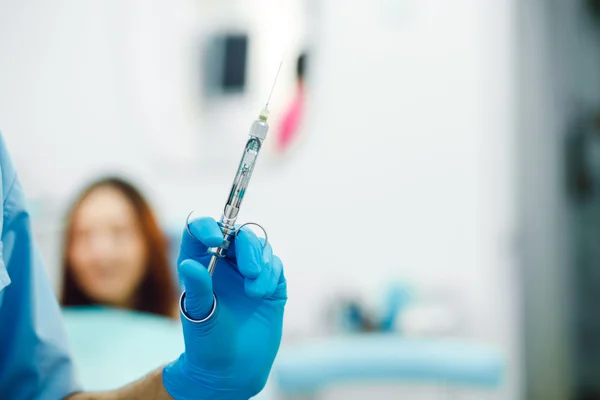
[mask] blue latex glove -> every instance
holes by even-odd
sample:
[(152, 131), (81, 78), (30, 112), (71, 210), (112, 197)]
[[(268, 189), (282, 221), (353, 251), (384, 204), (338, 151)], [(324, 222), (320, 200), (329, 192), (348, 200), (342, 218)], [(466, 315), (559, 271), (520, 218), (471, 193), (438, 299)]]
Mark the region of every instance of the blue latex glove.
[[(197, 239), (184, 230), (178, 263), (179, 275), (185, 290), (182, 305), (184, 309), (181, 317), (185, 342), (185, 351), (178, 360), (165, 367), (163, 371), (163, 381), (166, 389), (174, 399), (246, 400), (260, 392), (265, 385), (281, 341), (284, 308), (287, 298), (287, 290), (281, 260), (272, 254), (270, 245), (263, 251), (264, 242), (248, 229), (242, 228), (230, 247), (226, 258), (218, 261), (212, 280), (206, 268), (210, 258), (206, 248), (220, 246), (223, 241), (222, 233), (214, 218), (201, 218), (190, 223), (190, 230)], [(216, 299), (216, 307), (213, 302), (213, 292)]]

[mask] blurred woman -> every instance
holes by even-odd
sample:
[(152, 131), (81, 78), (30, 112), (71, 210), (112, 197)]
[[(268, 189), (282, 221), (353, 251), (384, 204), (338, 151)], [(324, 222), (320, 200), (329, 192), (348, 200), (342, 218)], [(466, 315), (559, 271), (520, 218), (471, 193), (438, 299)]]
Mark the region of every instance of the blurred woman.
[(157, 219), (143, 195), (131, 184), (119, 178), (111, 177), (96, 181), (82, 191), (68, 213), (63, 253), (62, 306), (102, 305), (150, 313), (174, 318), (177, 314), (177, 300), (176, 289), (167, 254), (167, 241), (160, 228)]

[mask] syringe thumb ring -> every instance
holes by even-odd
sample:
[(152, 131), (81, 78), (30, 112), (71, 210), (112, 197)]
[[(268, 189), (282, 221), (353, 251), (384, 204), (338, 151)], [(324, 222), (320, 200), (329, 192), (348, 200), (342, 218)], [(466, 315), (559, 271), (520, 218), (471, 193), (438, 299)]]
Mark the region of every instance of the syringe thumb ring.
[(264, 234), (264, 238), (263, 251), (267, 248), (268, 244), (268, 235), (266, 230), (264, 227), (257, 223), (252, 222), (248, 222), (243, 224), (238, 227), (235, 233), (236, 238), (240, 231), (244, 226), (252, 225), (256, 226), (260, 229), (261, 229)]

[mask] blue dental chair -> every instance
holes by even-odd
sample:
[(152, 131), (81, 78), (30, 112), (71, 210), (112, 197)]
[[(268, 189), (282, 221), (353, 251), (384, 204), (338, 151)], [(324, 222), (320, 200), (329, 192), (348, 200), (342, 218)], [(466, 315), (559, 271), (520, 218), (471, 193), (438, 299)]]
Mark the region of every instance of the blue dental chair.
[[(413, 290), (406, 284), (394, 283), (387, 291), (380, 319), (373, 319), (353, 302), (346, 302), (341, 311), (344, 332), (325, 339), (314, 340), (281, 349), (274, 366), (273, 379), (281, 397), (287, 399), (322, 398), (321, 394), (326, 393), (332, 388), (352, 388), (349, 393), (335, 397), (347, 399), (352, 395), (361, 399), (371, 395), (375, 398), (451, 399), (474, 398), (479, 399), (491, 397), (483, 394), (498, 392), (501, 385), (505, 367), (501, 354), (491, 346), (467, 340), (436, 338), (411, 338), (404, 335), (396, 326), (397, 319), (413, 299)], [(395, 387), (391, 394), (383, 395), (380, 388), (387, 385)], [(411, 391), (412, 386), (426, 388), (420, 396)], [(361, 385), (372, 390), (358, 395)], [(398, 394), (399, 388), (409, 388), (405, 394)], [(477, 393), (471, 397), (464, 394), (469, 391)]]
[[(63, 316), (71, 348), (71, 352), (84, 390), (95, 391), (114, 389), (135, 381), (155, 369), (177, 358), (185, 348), (180, 324), (176, 321), (153, 315), (103, 307), (73, 307), (63, 309)], [(269, 387), (252, 399), (259, 400), (271, 400), (268, 394)]]
[(501, 386), (505, 367), (503, 358), (493, 347), (468, 341), (441, 339), (411, 339), (395, 334), (361, 334), (313, 341), (280, 350), (274, 367), (273, 376), (275, 385), (283, 398), (317, 398), (318, 394), (332, 387), (361, 384), (418, 384), (447, 388), (467, 388), (485, 392), (493, 392)]

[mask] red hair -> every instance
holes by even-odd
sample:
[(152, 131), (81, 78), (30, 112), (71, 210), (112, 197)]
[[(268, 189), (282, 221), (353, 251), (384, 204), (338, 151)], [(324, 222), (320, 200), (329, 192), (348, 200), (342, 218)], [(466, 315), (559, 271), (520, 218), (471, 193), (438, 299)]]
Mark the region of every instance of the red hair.
[(136, 291), (134, 310), (155, 314), (172, 318), (177, 298), (176, 289), (168, 257), (168, 243), (148, 202), (137, 188), (119, 177), (109, 177), (94, 182), (81, 192), (67, 213), (66, 235), (62, 255), (62, 271), (63, 271), (61, 300), (62, 306), (74, 306), (93, 305), (97, 303), (84, 293), (73, 276), (72, 265), (69, 255), (73, 239), (73, 218), (82, 203), (91, 193), (100, 188), (112, 188), (120, 192), (134, 208), (136, 218), (142, 233), (147, 256), (145, 275)]

